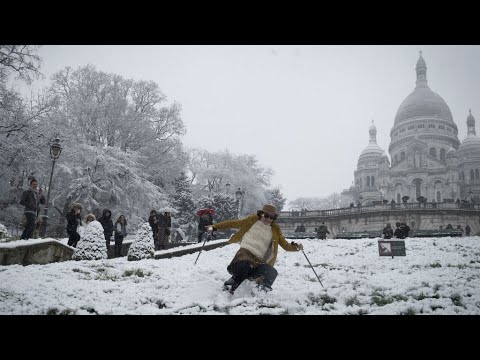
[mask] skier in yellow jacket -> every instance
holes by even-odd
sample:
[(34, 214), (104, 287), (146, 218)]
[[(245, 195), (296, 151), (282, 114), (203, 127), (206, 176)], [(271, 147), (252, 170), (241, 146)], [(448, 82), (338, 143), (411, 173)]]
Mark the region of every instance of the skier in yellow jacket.
[(283, 235), (279, 226), (275, 222), (278, 215), (275, 207), (271, 205), (264, 205), (262, 209), (257, 211), (257, 214), (253, 214), (241, 219), (221, 222), (207, 227), (208, 231), (212, 231), (231, 228), (237, 228), (240, 230), (230, 238), (229, 243), (235, 243), (240, 242), (240, 248), (227, 268), (232, 277), (225, 282), (223, 289), (233, 294), (240, 284), (246, 279), (255, 281), (260, 289), (265, 291), (269, 291), (278, 274), (273, 266), (277, 257), (278, 245), (287, 251), (298, 251), (303, 249), (303, 245), (292, 242), (288, 243)]

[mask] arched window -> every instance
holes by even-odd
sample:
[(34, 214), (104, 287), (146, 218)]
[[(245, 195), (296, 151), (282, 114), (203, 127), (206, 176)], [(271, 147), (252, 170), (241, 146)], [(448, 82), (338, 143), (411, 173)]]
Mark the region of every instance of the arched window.
[(472, 168), (470, 171), (470, 179), (472, 182), (475, 178), (474, 177), (474, 171)]
[(401, 197), (400, 193), (397, 193), (397, 203), (401, 203)]
[(463, 181), (465, 181), (465, 175), (463, 170), (461, 173), (462, 182)]
[(445, 162), (445, 154), (446, 152), (444, 148), (440, 149), (440, 160), (443, 162)]
[(367, 176), (367, 187), (370, 187), (370, 176)]
[(477, 168), (475, 171), (475, 179), (479, 179), (480, 175), (479, 177), (480, 173), (479, 175), (479, 171)]
[(401, 157), (401, 161), (404, 161), (405, 159), (405, 152), (402, 151), (400, 155)]
[(436, 149), (432, 147), (431, 149), (430, 147), (430, 156), (434, 158), (436, 158)]
[(420, 179), (415, 179), (414, 181), (415, 191), (416, 189), (416, 194), (415, 198), (422, 196), (421, 191), (422, 180)]
[(442, 186), (442, 182), (438, 180), (434, 182), (434, 192), (436, 199), (437, 202), (441, 202)]
[(374, 186), (374, 176), (371, 176), (371, 186)]

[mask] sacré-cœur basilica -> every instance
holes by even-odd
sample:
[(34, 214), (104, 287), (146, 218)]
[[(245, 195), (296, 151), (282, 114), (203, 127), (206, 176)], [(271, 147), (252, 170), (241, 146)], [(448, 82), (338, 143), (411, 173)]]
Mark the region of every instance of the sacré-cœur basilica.
[(321, 210), (310, 210), (303, 213), (283, 211), (278, 221), (284, 231), (291, 232), (302, 222), (310, 233), (323, 222), (327, 225), (331, 233), (328, 237), (338, 237), (345, 232), (381, 232), (386, 223), (390, 222), (394, 228), (397, 221), (405, 221), (414, 230), (429, 230), (443, 228), (450, 223), (456, 228), (459, 224), (463, 229), (468, 223), (472, 230), (471, 235), (480, 232), (480, 139), (476, 134), (475, 119), (470, 110), (466, 108), (466, 119), (468, 131), (463, 141), (459, 141), (458, 130), (449, 107), (442, 97), (430, 89), (427, 78), (427, 66), (421, 51), (415, 68), (416, 74), (415, 88), (403, 101), (398, 108), (390, 134), (389, 157), (383, 149), (377, 145), (376, 136), (377, 131), (373, 122), (369, 129), (369, 143), (359, 156), (352, 186), (342, 192), (355, 200), (355, 206), (343, 209)]

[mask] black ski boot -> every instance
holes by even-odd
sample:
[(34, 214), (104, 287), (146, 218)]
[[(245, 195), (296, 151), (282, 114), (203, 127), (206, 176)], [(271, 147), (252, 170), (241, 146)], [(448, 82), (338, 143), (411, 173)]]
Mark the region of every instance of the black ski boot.
[(273, 290), (272, 287), (266, 284), (260, 284), (256, 286), (259, 291), (262, 291), (266, 293), (271, 291)]
[(223, 291), (227, 291), (231, 294), (234, 294), (234, 292), (238, 287), (241, 284), (239, 284), (235, 281), (233, 277), (232, 277), (226, 281), (223, 286)]

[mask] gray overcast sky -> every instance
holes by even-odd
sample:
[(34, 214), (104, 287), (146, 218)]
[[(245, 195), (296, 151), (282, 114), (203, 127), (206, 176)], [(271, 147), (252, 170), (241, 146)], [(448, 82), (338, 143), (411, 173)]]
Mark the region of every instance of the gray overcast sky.
[(415, 66), (421, 49), (428, 68), (427, 77), (430, 88), (444, 99), (451, 109), (454, 120), (458, 127), (460, 142), (466, 137), (466, 118), (470, 107), (475, 118), (480, 120), (480, 46), (386, 45), (365, 46), (325, 45), (304, 46), (296, 45), (208, 46), (204, 45), (186, 46), (114, 46), (106, 45), (84, 46), (69, 46), (49, 45), (40, 49), (39, 54), (43, 59), (42, 72), (48, 77), (66, 66), (77, 67), (92, 64), (98, 69), (138, 80), (152, 80), (158, 83), (170, 103), (175, 100), (182, 105), (182, 118), (187, 128), (187, 134), (183, 139), (186, 146), (203, 148), (211, 151), (228, 150), (235, 154), (254, 154), (261, 164), (276, 171), (271, 185), (279, 185), (288, 202), (300, 196), (322, 196), (341, 191), (352, 184), (354, 171), (360, 153), (368, 144), (369, 137), (368, 130), (373, 119), (377, 128), (377, 144), (387, 152), (396, 112), (401, 103), (415, 88)]

